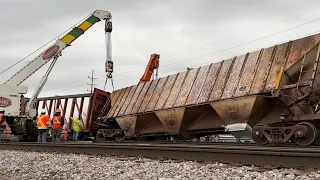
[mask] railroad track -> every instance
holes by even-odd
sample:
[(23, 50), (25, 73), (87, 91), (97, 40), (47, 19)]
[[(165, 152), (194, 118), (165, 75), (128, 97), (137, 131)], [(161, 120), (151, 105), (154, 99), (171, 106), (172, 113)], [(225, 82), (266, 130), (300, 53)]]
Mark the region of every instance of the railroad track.
[(212, 144), (206, 143), (199, 144), (195, 143), (175, 143), (129, 142), (119, 143), (115, 142), (99, 143), (63, 143), (59, 144), (41, 143), (4, 142), (0, 144), (0, 149), (8, 149), (32, 151), (59, 152), (68, 153), (94, 154), (103, 155), (118, 155), (135, 156), (153, 158), (162, 158), (191, 160), (202, 161), (215, 161), (234, 164), (235, 163), (245, 165), (256, 165), (260, 166), (267, 165), (271, 165), (283, 167), (297, 167), (320, 168), (320, 147), (307, 147), (305, 148), (293, 146), (269, 146), (263, 147), (255, 145), (246, 144), (239, 145), (224, 143), (216, 143)]

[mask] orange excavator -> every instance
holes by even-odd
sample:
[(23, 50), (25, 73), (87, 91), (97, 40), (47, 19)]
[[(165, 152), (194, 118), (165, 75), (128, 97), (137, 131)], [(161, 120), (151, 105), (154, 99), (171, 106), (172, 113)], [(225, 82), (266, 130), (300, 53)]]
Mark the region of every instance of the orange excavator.
[(140, 84), (150, 81), (151, 78), (153, 74), (154, 70), (156, 70), (156, 78), (158, 75), (158, 69), (160, 61), (159, 62), (160, 54), (152, 54), (150, 57), (148, 64), (144, 73), (139, 82), (139, 84)]

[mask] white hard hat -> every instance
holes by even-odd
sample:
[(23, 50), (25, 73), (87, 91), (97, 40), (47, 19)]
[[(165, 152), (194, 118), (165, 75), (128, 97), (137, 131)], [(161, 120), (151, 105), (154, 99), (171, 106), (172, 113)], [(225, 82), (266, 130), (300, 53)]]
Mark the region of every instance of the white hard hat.
[(5, 109), (1, 107), (0, 108), (0, 112), (6, 111), (5, 110)]
[(41, 109), (41, 113), (46, 113), (46, 110), (45, 109)]

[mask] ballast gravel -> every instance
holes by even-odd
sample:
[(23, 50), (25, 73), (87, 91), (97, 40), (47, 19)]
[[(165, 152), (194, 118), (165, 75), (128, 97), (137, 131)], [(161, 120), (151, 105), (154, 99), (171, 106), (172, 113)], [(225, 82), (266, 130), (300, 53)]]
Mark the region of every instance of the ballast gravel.
[(193, 179), (191, 180), (204, 179), (220, 180), (239, 179), (256, 179), (267, 180), (278, 179), (293, 180), (320, 179), (320, 171), (301, 171), (293, 169), (269, 169), (264, 170), (260, 168), (252, 166), (244, 166), (240, 167), (217, 163), (201, 163), (190, 161), (156, 160), (143, 158), (127, 157), (109, 157), (88, 155), (38, 152), (33, 152), (6, 150), (2, 150), (0, 156), (0, 180), (8, 179), (12, 180), (17, 179), (48, 179), (52, 180), (65, 179), (75, 179), (79, 180), (98, 179), (108, 179), (112, 180), (119, 179), (155, 179), (164, 180)]

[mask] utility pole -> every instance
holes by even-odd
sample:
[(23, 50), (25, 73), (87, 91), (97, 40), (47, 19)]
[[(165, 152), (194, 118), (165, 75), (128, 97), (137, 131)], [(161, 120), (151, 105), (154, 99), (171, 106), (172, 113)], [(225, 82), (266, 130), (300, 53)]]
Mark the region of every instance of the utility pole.
[(93, 83), (95, 79), (96, 80), (98, 78), (94, 78), (94, 70), (92, 70), (91, 78), (89, 75), (88, 78), (89, 78), (91, 82), (90, 83), (86, 83), (90, 86), (91, 86), (91, 89), (90, 90), (86, 90), (89, 91), (91, 93), (93, 93), (93, 88), (97, 85)]

